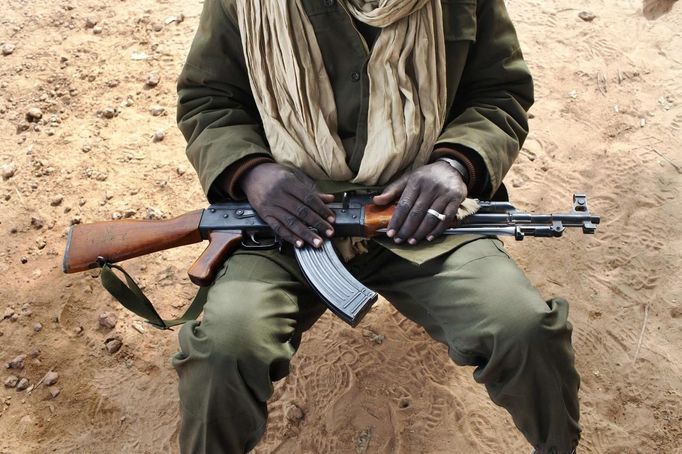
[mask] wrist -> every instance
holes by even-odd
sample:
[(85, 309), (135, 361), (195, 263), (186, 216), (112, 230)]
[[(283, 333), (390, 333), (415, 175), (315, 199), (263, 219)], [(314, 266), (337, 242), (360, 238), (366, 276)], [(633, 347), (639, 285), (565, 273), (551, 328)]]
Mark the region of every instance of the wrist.
[(278, 166), (276, 163), (270, 160), (265, 160), (248, 167), (243, 172), (234, 183), (244, 194), (248, 194), (247, 191), (250, 182), (257, 174), (271, 166)]
[(441, 157), (436, 159), (435, 163), (443, 163), (447, 165), (458, 174), (460, 175), (465, 185), (469, 185), (470, 175), (468, 169), (461, 163), (455, 159), (446, 157)]

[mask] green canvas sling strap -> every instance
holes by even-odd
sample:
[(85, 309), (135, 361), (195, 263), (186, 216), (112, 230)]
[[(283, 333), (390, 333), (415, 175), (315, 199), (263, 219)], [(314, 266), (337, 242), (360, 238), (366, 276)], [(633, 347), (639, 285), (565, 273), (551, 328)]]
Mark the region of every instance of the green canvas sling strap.
[[(101, 281), (104, 288), (127, 309), (146, 320), (150, 324), (155, 327), (162, 330), (167, 330), (173, 327), (195, 319), (199, 316), (206, 302), (209, 287), (200, 287), (193, 301), (183, 315), (179, 318), (166, 320), (162, 319), (150, 301), (143, 293), (132, 277), (120, 266), (104, 262), (100, 264), (101, 270)], [(120, 279), (113, 270), (119, 270), (125, 277), (125, 283)]]

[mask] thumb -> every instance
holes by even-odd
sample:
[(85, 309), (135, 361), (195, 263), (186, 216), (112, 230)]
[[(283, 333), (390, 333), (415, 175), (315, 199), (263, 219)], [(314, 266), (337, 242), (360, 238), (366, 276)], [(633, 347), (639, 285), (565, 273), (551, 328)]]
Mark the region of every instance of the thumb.
[(377, 205), (386, 205), (399, 198), (405, 188), (407, 184), (407, 177), (403, 176), (394, 182), (388, 185), (381, 194), (373, 198), (373, 202)]

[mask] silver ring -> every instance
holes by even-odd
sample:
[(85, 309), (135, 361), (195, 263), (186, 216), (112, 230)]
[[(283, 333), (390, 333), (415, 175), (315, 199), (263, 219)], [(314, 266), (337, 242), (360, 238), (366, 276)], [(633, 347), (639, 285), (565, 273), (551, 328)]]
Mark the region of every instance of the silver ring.
[(442, 214), (433, 209), (430, 209), (426, 212), (431, 215), (432, 215), (441, 221), (445, 221), (446, 219), (446, 218), (445, 214)]

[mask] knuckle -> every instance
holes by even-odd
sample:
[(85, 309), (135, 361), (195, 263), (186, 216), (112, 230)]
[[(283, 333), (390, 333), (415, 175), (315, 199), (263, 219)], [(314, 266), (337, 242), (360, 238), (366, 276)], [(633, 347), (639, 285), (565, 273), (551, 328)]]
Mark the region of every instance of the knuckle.
[(411, 204), (409, 199), (407, 198), (403, 198), (398, 202), (397, 207), (399, 209), (403, 209), (405, 210), (410, 208), (412, 204)]
[(291, 227), (290, 228), (296, 225), (297, 221), (297, 220), (294, 216), (288, 215), (290, 216), (286, 216), (285, 220), (284, 220), (287, 227)]
[(412, 218), (421, 218), (424, 216), (425, 212), (423, 209), (418, 208), (414, 208), (414, 209), (410, 211), (409, 216)]
[(307, 206), (303, 205), (301, 205), (297, 208), (296, 213), (296, 215), (300, 218), (305, 218), (309, 216), (310, 212), (310, 211)]
[(309, 206), (314, 204), (317, 200), (317, 196), (314, 194), (310, 192), (308, 192), (304, 197), (304, 203)]

